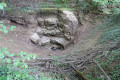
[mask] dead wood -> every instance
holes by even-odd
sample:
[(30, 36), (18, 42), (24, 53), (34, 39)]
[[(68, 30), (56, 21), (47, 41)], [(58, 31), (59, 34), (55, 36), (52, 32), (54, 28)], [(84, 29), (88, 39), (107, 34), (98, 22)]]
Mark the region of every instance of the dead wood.
[(106, 79), (107, 80), (111, 80), (107, 74), (99, 64), (99, 63), (96, 62), (96, 60), (93, 60), (94, 62), (99, 68), (102, 72), (104, 76)]
[[(85, 67), (85, 65), (92, 62), (92, 60), (98, 58), (96, 59), (100, 58), (100, 57), (105, 55), (107, 53), (103, 54), (103, 51), (101, 52), (102, 51), (98, 52), (100, 51), (96, 51), (94, 52), (88, 53), (90, 54), (82, 57), (77, 54), (72, 54), (68, 56), (68, 55), (64, 57), (60, 58), (57, 59), (57, 60), (50, 58), (38, 58), (35, 60), (28, 63), (28, 65), (32, 68), (36, 68), (40, 70), (38, 71), (42, 71), (51, 72), (58, 73), (64, 76), (62, 77), (67, 79), (65, 80), (70, 80), (71, 78), (71, 80), (75, 78), (74, 73), (75, 75), (74, 70), (78, 75), (79, 76), (81, 75), (83, 79), (84, 80), (89, 80), (85, 77), (86, 76), (82, 74), (79, 70), (83, 70)], [(68, 78), (66, 74), (70, 74), (74, 76), (70, 76), (70, 79)], [(72, 68), (71, 68), (71, 64), (75, 66), (72, 66)]]
[(75, 71), (79, 77), (83, 80), (89, 80), (84, 74), (72, 65), (71, 66)]

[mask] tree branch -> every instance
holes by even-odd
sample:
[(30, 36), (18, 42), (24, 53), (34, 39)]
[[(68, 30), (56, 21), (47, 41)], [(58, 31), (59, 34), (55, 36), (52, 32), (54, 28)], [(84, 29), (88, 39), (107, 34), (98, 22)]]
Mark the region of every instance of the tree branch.
[(93, 60), (96, 65), (97, 65), (104, 75), (106, 79), (107, 80), (111, 80), (104, 70), (103, 69), (99, 64), (99, 63), (96, 62), (96, 60)]

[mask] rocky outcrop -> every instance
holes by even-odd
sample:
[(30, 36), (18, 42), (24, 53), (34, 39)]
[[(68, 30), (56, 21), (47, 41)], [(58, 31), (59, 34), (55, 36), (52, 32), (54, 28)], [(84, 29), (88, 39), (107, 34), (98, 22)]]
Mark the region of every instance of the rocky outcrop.
[(64, 37), (68, 40), (74, 40), (76, 32), (77, 27), (78, 25), (78, 21), (74, 14), (72, 13), (74, 12), (66, 11), (61, 11), (61, 14), (60, 12), (58, 19), (59, 17), (60, 25), (63, 29), (62, 29), (64, 33)]
[[(32, 29), (36, 29), (36, 31), (34, 31), (34, 34), (30, 36), (30, 40), (35, 44), (37, 44), (41, 46), (48, 46), (53, 49), (54, 49), (54, 50), (62, 47), (62, 49), (63, 49), (67, 48), (67, 44), (68, 45), (72, 42), (74, 41), (75, 37), (78, 24), (78, 21), (76, 17), (73, 12), (69, 11), (55, 8), (56, 9), (52, 8), (50, 9), (48, 8), (42, 8), (44, 9), (36, 10), (37, 11), (32, 10), (28, 10), (25, 12), (19, 12), (19, 13), (15, 15), (16, 14), (12, 14), (12, 15), (13, 16), (9, 17), (10, 21), (14, 21), (19, 24), (25, 25), (30, 28)], [(32, 31), (31, 33), (33, 33)]]
[(27, 23), (28, 27), (37, 27), (38, 25), (36, 18), (36, 15), (34, 14), (30, 14), (32, 15), (28, 15), (27, 18)]
[[(34, 10), (29, 10), (25, 12), (25, 11), (18, 12), (17, 14), (12, 14), (6, 13), (10, 15), (9, 16), (5, 16), (7, 19), (18, 24), (27, 26), (28, 27), (33, 28), (38, 27), (38, 23), (36, 17), (37, 14), (36, 13)], [(16, 13), (16, 12), (15, 11), (15, 13)]]
[[(54, 50), (59, 48), (60, 50), (61, 48), (60, 49), (61, 46), (63, 50), (64, 49), (66, 48), (68, 44), (69, 44), (73, 41), (74, 41), (77, 28), (78, 24), (78, 21), (73, 12), (68, 11), (64, 10), (59, 10), (61, 11), (52, 11), (46, 15), (47, 14), (43, 12), (45, 11), (42, 11), (38, 14), (43, 16), (38, 16), (36, 20), (31, 16), (30, 18), (31, 20), (30, 22), (33, 24), (37, 24), (38, 22), (39, 27), (37, 28), (35, 33), (33, 37), (33, 35), (32, 35), (31, 39), (34, 43), (38, 43), (41, 46), (50, 46), (51, 49), (55, 49)], [(33, 39), (32, 38), (36, 36), (35, 35), (38, 35), (37, 38)], [(38, 37), (39, 35), (39, 39)], [(53, 46), (54, 45), (56, 46)]]
[(53, 38), (51, 38), (51, 43), (56, 44), (59, 46), (61, 46), (64, 50), (66, 47), (66, 46), (69, 42), (63, 38), (55, 37)]

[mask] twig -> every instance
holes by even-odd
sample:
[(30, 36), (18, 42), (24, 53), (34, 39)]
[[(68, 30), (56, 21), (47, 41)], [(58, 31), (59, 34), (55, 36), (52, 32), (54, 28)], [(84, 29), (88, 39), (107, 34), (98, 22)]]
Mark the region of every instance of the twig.
[(82, 67), (86, 62), (91, 60), (91, 58), (92, 60), (94, 56), (95, 58), (95, 53), (93, 54), (91, 54), (89, 58), (88, 56), (87, 60), (86, 58), (85, 61), (81, 64), (76, 67)]
[(107, 80), (111, 80), (104, 70), (103, 69), (99, 64), (99, 63), (96, 62), (96, 60), (93, 60), (96, 65), (97, 65), (104, 75), (106, 79)]
[(59, 67), (55, 64), (53, 62), (53, 65), (57, 67), (61, 74), (63, 74), (62, 70), (59, 68), (61, 67)]

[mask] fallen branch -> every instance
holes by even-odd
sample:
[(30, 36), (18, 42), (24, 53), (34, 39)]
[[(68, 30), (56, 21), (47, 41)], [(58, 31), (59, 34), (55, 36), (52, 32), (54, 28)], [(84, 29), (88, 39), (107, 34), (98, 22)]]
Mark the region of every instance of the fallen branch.
[(77, 66), (77, 67), (81, 67), (87, 62), (92, 60), (96, 55), (95, 53), (93, 54), (91, 54), (89, 58), (88, 56), (87, 60), (86, 58), (83, 63)]
[(77, 71), (77, 75), (81, 78), (83, 79), (81, 80), (89, 80), (82, 72), (77, 69), (72, 65), (71, 66), (75, 71), (76, 73)]
[(93, 60), (96, 65), (97, 65), (104, 75), (106, 79), (107, 80), (111, 80), (104, 70), (103, 69), (99, 64), (99, 63), (96, 62), (96, 60)]

